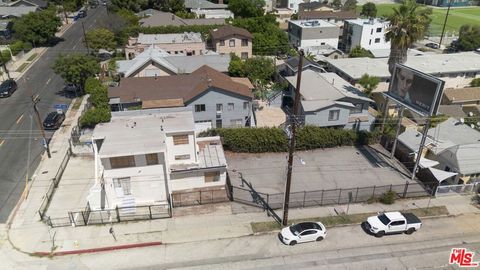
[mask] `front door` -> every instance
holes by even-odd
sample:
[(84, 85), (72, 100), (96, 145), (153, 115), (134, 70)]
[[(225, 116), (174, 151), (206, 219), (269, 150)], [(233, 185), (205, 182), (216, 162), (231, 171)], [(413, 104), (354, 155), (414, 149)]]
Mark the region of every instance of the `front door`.
[(404, 220), (400, 221), (392, 221), (389, 225), (389, 232), (392, 233), (403, 232), (405, 229), (406, 225)]
[(315, 241), (316, 239), (315, 240), (316, 235), (316, 231), (314, 230), (306, 230), (301, 233), (299, 238), (299, 242), (304, 242)]

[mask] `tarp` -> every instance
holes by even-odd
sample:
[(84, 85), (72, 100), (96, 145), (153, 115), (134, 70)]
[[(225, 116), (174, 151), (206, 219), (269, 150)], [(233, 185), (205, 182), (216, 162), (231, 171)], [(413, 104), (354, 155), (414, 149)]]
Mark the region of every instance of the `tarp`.
[(439, 164), (439, 162), (425, 158), (421, 157), (419, 164), (421, 168), (430, 168), (435, 166)]
[(442, 171), (444, 170), (440, 170), (433, 168), (428, 168), (432, 174), (438, 181), (440, 183), (445, 180), (453, 176), (457, 175), (457, 173)]

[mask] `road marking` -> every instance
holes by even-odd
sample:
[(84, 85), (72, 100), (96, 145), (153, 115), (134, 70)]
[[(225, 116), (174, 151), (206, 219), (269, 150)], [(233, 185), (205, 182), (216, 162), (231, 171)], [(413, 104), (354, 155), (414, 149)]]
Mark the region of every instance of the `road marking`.
[(49, 78), (46, 83), (48, 85), (51, 80), (51, 78)]
[(4, 140), (0, 140), (0, 146), (2, 146), (3, 145), (5, 141)]
[(24, 115), (23, 114), (17, 119), (16, 124), (19, 124), (22, 119), (23, 119)]
[(73, 48), (74, 50), (78, 44), (78, 43), (74, 45)]

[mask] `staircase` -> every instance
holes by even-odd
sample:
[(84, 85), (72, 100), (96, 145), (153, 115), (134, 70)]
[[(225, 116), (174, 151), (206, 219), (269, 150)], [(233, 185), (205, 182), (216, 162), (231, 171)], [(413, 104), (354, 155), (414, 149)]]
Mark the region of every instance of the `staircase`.
[(119, 210), (121, 215), (128, 215), (135, 214), (136, 210), (135, 196), (130, 195), (122, 198), (121, 206)]

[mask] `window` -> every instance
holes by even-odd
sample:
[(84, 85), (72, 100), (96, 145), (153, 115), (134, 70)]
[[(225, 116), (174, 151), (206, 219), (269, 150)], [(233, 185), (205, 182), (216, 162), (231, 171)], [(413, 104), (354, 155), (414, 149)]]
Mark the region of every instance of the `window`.
[(175, 155), (175, 160), (188, 160), (190, 159), (190, 155), (186, 154), (184, 155)]
[(325, 45), (325, 42), (321, 42), (321, 45)]
[(218, 182), (220, 179), (220, 172), (218, 171), (214, 171), (216, 172), (205, 172), (204, 177), (205, 175), (205, 182)]
[(175, 51), (175, 54), (178, 54), (178, 51)]
[(235, 40), (234, 39), (230, 39), (229, 42), (229, 47), (235, 47)]
[(225, 40), (220, 40), (219, 46), (220, 45), (221, 46), (225, 46)]
[(241, 46), (248, 46), (248, 39), (242, 39), (241, 44)]
[(205, 104), (196, 104), (195, 107), (195, 112), (204, 112), (206, 109)]
[(242, 52), (241, 55), (241, 59), (247, 59), (248, 57), (248, 52)]
[(394, 221), (390, 223), (391, 226), (395, 226), (404, 225), (405, 223), (406, 222), (402, 220), (400, 221)]
[(303, 236), (312, 235), (310, 234), (314, 234), (317, 232), (314, 230), (306, 230), (308, 231), (304, 231), (299, 235)]
[(135, 161), (134, 156), (123, 156), (121, 157), (112, 157), (110, 158), (111, 168), (114, 169), (118, 168), (135, 167)]
[(363, 104), (361, 103), (357, 104), (354, 104), (355, 108), (353, 108), (350, 110), (350, 114), (361, 113), (363, 109)]
[(331, 110), (330, 109), (329, 114), (328, 120), (331, 121), (335, 121), (339, 120), (339, 118), (340, 110)]
[(173, 137), (173, 141), (174, 145), (178, 145), (189, 144), (189, 140), (188, 135), (174, 135)]
[(223, 110), (223, 104), (216, 104), (216, 111), (218, 112), (222, 112)]
[[(125, 195), (131, 195), (131, 184), (130, 177), (125, 177), (127, 178), (115, 178), (113, 179), (114, 187), (117, 189), (121, 189), (124, 196)], [(118, 193), (116, 193), (121, 196), (123, 195)]]
[(147, 154), (145, 155), (146, 159), (146, 161), (147, 165), (154, 165), (159, 164), (158, 155), (157, 153), (153, 153), (151, 154)]
[(372, 41), (372, 40), (370, 38), (369, 43), (370, 46)]
[(231, 126), (243, 127), (241, 126), (243, 126), (242, 119), (231, 119), (230, 122)]
[(380, 43), (380, 38), (375, 38), (375, 43)]
[(234, 110), (234, 103), (228, 103), (228, 109), (229, 111)]
[(373, 33), (373, 29), (371, 29), (371, 36)]
[(248, 110), (249, 108), (249, 102), (243, 102), (243, 108), (244, 110)]
[(222, 128), (222, 119), (217, 119), (216, 122), (216, 128)]
[(378, 33), (380, 33), (382, 30), (382, 28), (377, 28), (376, 31)]

